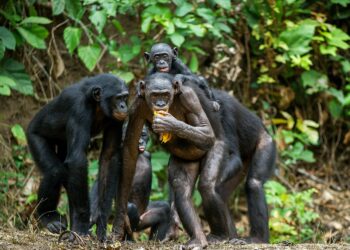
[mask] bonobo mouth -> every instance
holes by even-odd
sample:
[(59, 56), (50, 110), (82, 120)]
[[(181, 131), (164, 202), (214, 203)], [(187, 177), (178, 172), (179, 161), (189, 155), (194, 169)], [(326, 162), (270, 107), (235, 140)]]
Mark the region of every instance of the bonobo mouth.
[(142, 154), (145, 150), (145, 146), (139, 146), (139, 150)]
[(126, 116), (127, 118), (127, 113), (125, 112), (113, 112), (113, 117), (118, 120), (121, 121), (125, 120)]
[(169, 72), (169, 67), (165, 67), (163, 68), (159, 68), (160, 73), (161, 72), (165, 72), (165, 73)]

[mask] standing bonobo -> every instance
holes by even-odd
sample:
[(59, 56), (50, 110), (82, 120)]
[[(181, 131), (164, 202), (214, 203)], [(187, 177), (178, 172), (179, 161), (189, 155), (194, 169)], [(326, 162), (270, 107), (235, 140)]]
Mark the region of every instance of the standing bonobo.
[(104, 209), (112, 200), (104, 198), (110, 196), (112, 185), (111, 180), (116, 179), (117, 169), (120, 165), (118, 161), (121, 150), (122, 126), (128, 110), (127, 106), (128, 90), (124, 81), (110, 74), (102, 74), (94, 77), (86, 78), (79, 82), (64, 89), (61, 94), (39, 111), (28, 126), (27, 137), (29, 146), (32, 156), (43, 176), (39, 186), (38, 197), (39, 202), (37, 212), (40, 224), (55, 234), (67, 228), (67, 223), (57, 211), (57, 206), (60, 196), (60, 192), (62, 185), (66, 190), (68, 195), (71, 230), (81, 235), (87, 235), (89, 228), (89, 207), (87, 169), (87, 152), (91, 137), (103, 131), (103, 145), (100, 156), (100, 165), (99, 174), (100, 184), (99, 209), (101, 216), (105, 213)]
[(178, 58), (178, 51), (176, 47), (172, 48), (167, 44), (163, 43), (158, 43), (153, 45), (150, 52), (145, 52), (144, 54), (145, 58), (148, 63), (152, 63), (152, 66), (147, 75), (151, 75), (158, 72), (168, 73), (174, 76), (178, 74), (181, 74), (184, 80), (188, 80), (197, 85), (202, 89), (210, 100), (212, 100), (212, 104), (215, 111), (217, 111), (220, 109), (220, 105), (217, 101), (213, 93), (204, 77), (199, 77), (192, 73), (188, 67)]
[[(218, 173), (218, 165), (221, 161), (224, 150), (223, 143), (216, 139), (215, 131), (221, 130), (214, 126), (216, 121), (220, 123), (220, 118), (217, 114), (211, 125), (195, 92), (191, 87), (183, 86), (178, 82), (172, 82), (173, 78), (170, 74), (157, 73), (147, 77), (145, 82), (141, 81), (139, 85), (140, 94), (131, 107), (128, 126), (124, 143), (123, 173), (121, 181), (121, 188), (118, 193), (119, 205), (116, 214), (113, 231), (119, 239), (123, 237), (125, 224), (126, 206), (136, 165), (138, 139), (145, 123), (152, 124), (152, 131), (158, 134), (170, 133), (170, 140), (163, 145), (171, 154), (169, 165), (169, 180), (174, 192), (176, 208), (179, 214), (181, 221), (191, 238), (187, 245), (189, 247), (204, 247), (208, 244), (199, 220), (192, 203), (191, 196), (200, 168), (201, 162), (205, 160), (205, 165), (201, 170), (201, 176), (200, 183), (209, 182), (208, 177), (212, 178), (211, 171)], [(215, 184), (213, 180), (201, 196), (211, 200), (210, 209), (215, 210), (218, 217), (223, 218), (222, 214), (226, 214), (229, 212), (222, 212), (221, 208), (226, 209), (225, 202), (220, 202), (221, 196), (214, 191)], [(211, 109), (211, 101), (203, 95), (201, 99), (206, 100), (206, 109)], [(208, 115), (219, 113), (211, 111)], [(210, 157), (206, 158), (207, 151)]]

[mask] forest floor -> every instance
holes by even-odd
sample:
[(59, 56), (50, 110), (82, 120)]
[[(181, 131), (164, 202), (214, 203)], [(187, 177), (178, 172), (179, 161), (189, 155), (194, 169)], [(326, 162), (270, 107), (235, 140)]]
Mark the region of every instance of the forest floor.
[[(181, 249), (181, 243), (171, 242), (166, 243), (148, 242), (126, 243), (121, 244), (118, 242), (112, 245), (101, 245), (95, 240), (85, 240), (83, 245), (74, 245), (64, 242), (58, 242), (59, 237), (46, 231), (41, 231), (37, 232), (28, 230), (24, 231), (6, 228), (0, 228), (0, 249), (18, 250), (27, 249), (35, 250), (48, 249), (91, 249), (126, 250), (133, 249), (142, 250), (165, 249), (174, 250)], [(342, 243), (336, 244), (262, 244), (240, 245), (219, 244), (215, 245), (210, 245), (207, 249), (259, 249), (292, 249), (300, 250), (343, 249), (350, 249), (350, 244)]]

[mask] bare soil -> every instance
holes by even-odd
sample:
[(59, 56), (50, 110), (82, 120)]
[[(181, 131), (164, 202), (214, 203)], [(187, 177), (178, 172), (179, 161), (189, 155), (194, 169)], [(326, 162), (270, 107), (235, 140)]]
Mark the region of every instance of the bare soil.
[[(44, 231), (32, 231), (28, 230), (24, 231), (15, 230), (15, 229), (2, 228), (0, 231), (0, 249), (22, 250), (23, 249), (39, 250), (44, 249), (106, 249), (110, 250), (125, 249), (127, 250), (132, 249), (145, 250), (152, 249), (181, 249), (181, 244), (174, 242), (163, 243), (153, 242), (120, 243), (119, 242), (109, 245), (100, 244), (94, 239), (84, 239), (84, 243), (77, 245), (73, 245), (66, 242), (59, 242), (57, 235)], [(315, 249), (350, 249), (350, 244), (342, 243), (337, 244), (295, 244), (297, 245), (289, 244), (262, 244), (240, 245), (219, 244), (215, 245), (211, 245), (206, 249), (293, 249), (302, 250)]]

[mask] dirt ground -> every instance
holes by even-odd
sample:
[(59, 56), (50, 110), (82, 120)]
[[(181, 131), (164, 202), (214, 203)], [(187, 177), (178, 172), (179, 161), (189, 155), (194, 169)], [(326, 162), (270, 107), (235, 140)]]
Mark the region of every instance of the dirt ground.
[[(12, 229), (2, 228), (0, 230), (0, 249), (19, 250), (32, 249), (30, 250), (53, 249), (91, 249), (126, 250), (133, 249), (142, 250), (165, 249), (174, 250), (181, 249), (181, 244), (172, 242), (166, 243), (148, 242), (126, 243), (121, 244), (118, 242), (112, 245), (101, 245), (95, 240), (85, 240), (83, 244), (79, 245), (72, 245), (68, 243), (58, 241), (58, 236), (45, 231), (41, 231), (37, 232), (33, 231), (21, 231)], [(261, 249), (295, 249), (299, 250), (338, 249), (350, 249), (350, 244), (341, 243), (339, 244), (298, 244), (294, 245), (284, 244), (272, 244), (236, 245), (223, 244), (211, 245), (206, 249), (252, 249), (256, 250)]]

